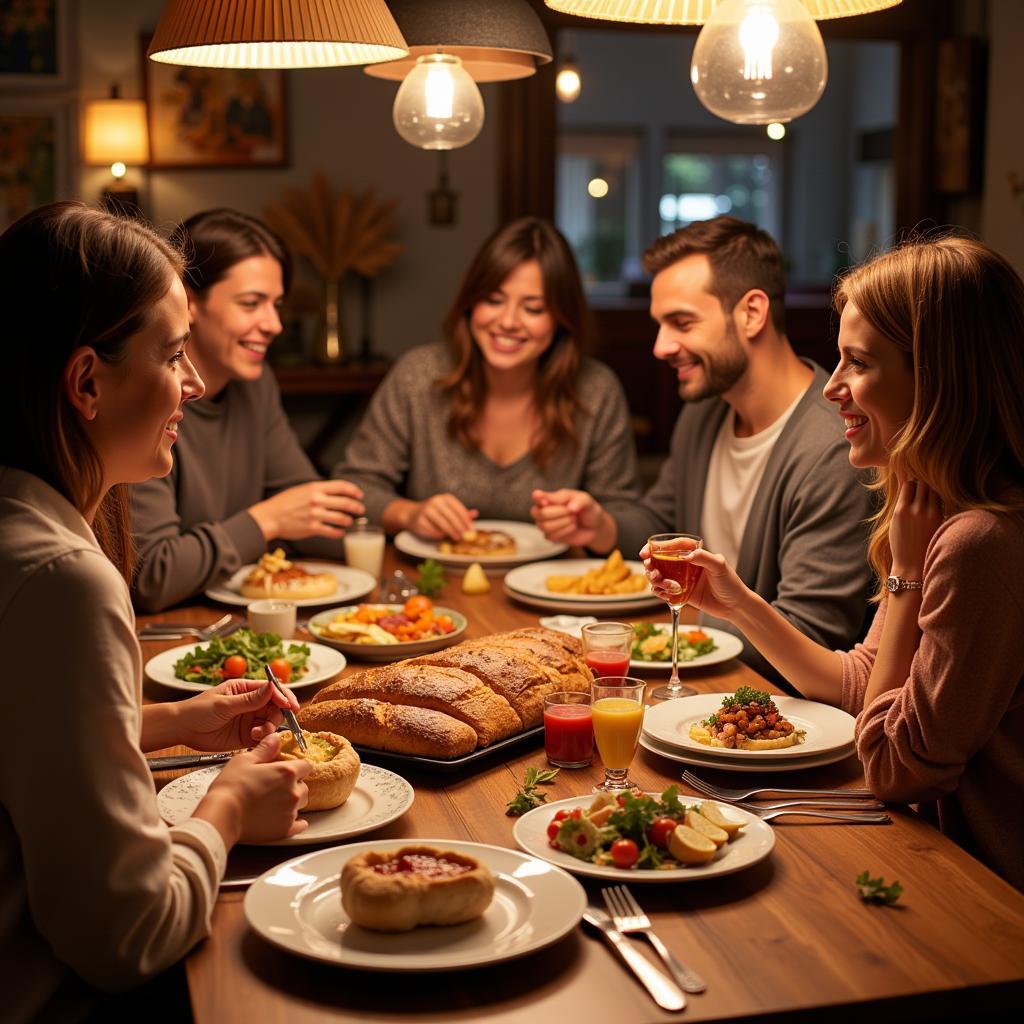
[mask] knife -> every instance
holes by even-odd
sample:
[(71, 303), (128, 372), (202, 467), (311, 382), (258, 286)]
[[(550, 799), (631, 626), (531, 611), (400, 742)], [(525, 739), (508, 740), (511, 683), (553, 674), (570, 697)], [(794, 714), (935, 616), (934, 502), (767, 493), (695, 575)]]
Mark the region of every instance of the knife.
[(582, 916), (585, 921), (602, 932), (621, 958), (637, 977), (657, 1004), (664, 1009), (672, 1011), (682, 1010), (687, 1006), (686, 995), (671, 979), (656, 968), (639, 952), (628, 938), (615, 928), (607, 914), (598, 908), (588, 906)]
[[(282, 716), (289, 729), (293, 734), (299, 747), (305, 753), (307, 749), (307, 745), (294, 713), (289, 707), (281, 708)], [(287, 697), (287, 693), (269, 665), (265, 664), (265, 671), (266, 675), (271, 684), (283, 695)]]
[(234, 755), (230, 753), (208, 753), (202, 754), (176, 755), (147, 758), (147, 765), (151, 771), (176, 770), (224, 763)]

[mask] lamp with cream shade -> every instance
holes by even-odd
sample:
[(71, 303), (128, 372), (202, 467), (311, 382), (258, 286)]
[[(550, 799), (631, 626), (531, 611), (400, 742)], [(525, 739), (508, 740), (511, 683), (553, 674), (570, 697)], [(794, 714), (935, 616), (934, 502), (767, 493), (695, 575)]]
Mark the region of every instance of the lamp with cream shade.
[(149, 145), (145, 102), (120, 98), (118, 87), (114, 84), (109, 98), (85, 103), (83, 137), (85, 163), (96, 166), (109, 166), (114, 180), (103, 192), (103, 202), (110, 208), (117, 208), (123, 211), (138, 207), (137, 190), (120, 186), (129, 166), (144, 165), (149, 162)]
[(158, 62), (207, 67), (278, 69), (360, 65), (404, 57), (409, 49), (384, 0), (168, 0), (148, 48), (148, 57)]
[[(547, 7), (562, 13), (595, 19), (644, 24), (679, 25), (702, 25), (708, 21), (720, 0), (544, 0)], [(822, 20), (868, 14), (898, 5), (903, 0), (801, 0), (813, 19)]]

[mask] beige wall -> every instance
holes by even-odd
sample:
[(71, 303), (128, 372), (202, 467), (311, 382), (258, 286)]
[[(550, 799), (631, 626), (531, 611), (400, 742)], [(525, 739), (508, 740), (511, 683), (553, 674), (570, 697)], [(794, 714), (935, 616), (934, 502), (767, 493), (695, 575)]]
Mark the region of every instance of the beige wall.
[[(398, 198), (397, 234), (408, 250), (378, 281), (374, 306), (375, 349), (392, 354), (437, 337), (437, 326), (465, 268), (480, 242), (497, 225), (497, 133), (495, 125), (500, 86), (484, 86), (484, 98), (490, 119), (477, 141), (451, 155), (451, 183), (460, 195), (458, 224), (446, 229), (427, 225), (425, 192), (435, 185), (438, 155), (416, 149), (400, 139), (391, 125), (391, 110), (396, 84), (369, 78), (359, 68), (287, 72), (291, 131), (291, 163), (287, 168), (267, 170), (130, 171), (129, 183), (142, 185), (145, 209), (157, 225), (164, 227), (200, 209), (225, 204), (257, 215), (287, 187), (307, 183), (316, 169), (323, 169), (335, 187), (374, 188), (380, 199)], [(78, 4), (80, 101), (105, 96), (111, 82), (118, 81), (126, 98), (142, 96), (139, 35), (154, 28), (163, 5), (161, 0), (83, 0)], [(109, 176), (103, 169), (82, 168), (79, 194), (87, 201), (94, 201)], [(349, 293), (346, 320), (350, 335), (359, 332), (359, 318), (354, 296)]]
[(1019, 0), (991, 0), (989, 35), (989, 78), (984, 191), (982, 205), (982, 238), (1008, 258), (1024, 276), (1024, 194), (1015, 198), (1011, 191), (1010, 175), (1015, 174), (1018, 181), (1024, 184), (1024, 117), (1021, 112), (1021, 104), (1024, 99), (1024, 63), (1021, 58), (1024, 47), (1024, 4)]

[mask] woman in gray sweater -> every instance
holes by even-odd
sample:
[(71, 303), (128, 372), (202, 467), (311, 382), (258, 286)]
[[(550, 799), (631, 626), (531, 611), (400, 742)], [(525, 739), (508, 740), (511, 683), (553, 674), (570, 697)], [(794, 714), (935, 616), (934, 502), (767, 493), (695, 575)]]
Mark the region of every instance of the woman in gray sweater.
[(382, 384), (334, 473), (361, 487), (368, 515), (391, 532), (406, 529), (426, 538), (460, 537), (477, 517), (530, 521), (531, 492), (536, 488), (577, 487), (592, 489), (611, 499), (636, 497), (636, 460), (628, 407), (620, 384), (608, 368), (582, 355), (589, 335), (589, 318), (576, 264), (564, 238), (548, 221), (525, 217), (498, 230), (476, 254), (444, 323), (444, 342), (414, 349), (401, 358)]
[(282, 328), (277, 311), (290, 282), (290, 258), (282, 242), (262, 222), (232, 210), (216, 209), (194, 215), (177, 229), (172, 241), (185, 252), (192, 358), (206, 386), (206, 394), (180, 428), (175, 463), (170, 474), (133, 487), (133, 522), (140, 563), (133, 585), (133, 602), (141, 611), (154, 612), (194, 596), (260, 556), (274, 540), (301, 541), (295, 547), (303, 553), (338, 558), (342, 552), (339, 540), (352, 516), (363, 514), (360, 489), (343, 480), (321, 481), (286, 419), (275, 379), (264, 367), (267, 350)]

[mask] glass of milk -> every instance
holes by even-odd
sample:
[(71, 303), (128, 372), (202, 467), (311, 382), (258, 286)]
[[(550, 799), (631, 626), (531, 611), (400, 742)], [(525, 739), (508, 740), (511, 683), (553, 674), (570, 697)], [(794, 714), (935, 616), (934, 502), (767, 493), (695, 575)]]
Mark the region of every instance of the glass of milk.
[(376, 579), (380, 579), (385, 549), (385, 534), (382, 527), (370, 524), (366, 518), (359, 518), (346, 530), (343, 540), (345, 559), (349, 566), (367, 571)]

